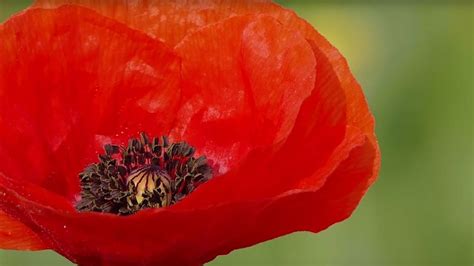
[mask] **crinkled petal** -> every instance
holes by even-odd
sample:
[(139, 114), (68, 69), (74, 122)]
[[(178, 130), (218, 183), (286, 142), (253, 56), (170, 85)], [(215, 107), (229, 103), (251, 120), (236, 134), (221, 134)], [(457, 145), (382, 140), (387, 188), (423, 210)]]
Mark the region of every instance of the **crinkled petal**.
[(173, 135), (190, 142), (209, 158), (217, 162), (219, 174), (224, 173), (237, 165), (247, 152), (261, 146), (270, 145), (284, 140), (291, 130), (303, 100), (308, 97), (314, 85), (316, 64), (312, 50), (304, 38), (297, 32), (288, 31), (273, 18), (266, 16), (237, 16), (205, 27), (188, 36), (177, 46), (176, 51), (183, 59), (182, 76), (184, 81), (183, 102), (178, 113)]
[[(323, 128), (329, 124), (336, 132), (332, 132), (334, 143), (325, 145), (329, 150), (342, 142), (346, 122), (353, 126), (363, 129), (374, 146), (378, 147), (374, 132), (373, 118), (369, 111), (361, 89), (351, 73), (344, 57), (322, 36), (308, 23), (294, 13), (268, 1), (235, 0), (237, 1), (215, 0), (197, 1), (193, 0), (179, 1), (138, 1), (116, 4), (100, 4), (96, 1), (80, 0), (38, 0), (36, 4), (48, 7), (52, 7), (67, 3), (73, 3), (83, 5), (121, 21), (150, 35), (162, 39), (171, 47), (176, 45), (184, 38), (201, 28), (236, 15), (255, 14), (266, 14), (275, 18), (286, 28), (296, 32), (300, 32), (309, 42), (319, 63), (317, 71), (318, 77), (312, 96), (308, 101), (306, 111), (301, 112), (299, 116), (305, 128), (299, 134), (313, 134), (316, 127)], [(331, 98), (325, 103), (321, 103), (319, 99)], [(318, 118), (314, 118), (314, 113), (319, 113)], [(295, 134), (300, 140), (302, 135)], [(173, 32), (168, 31), (173, 27)], [(320, 153), (324, 153), (319, 147)]]
[(89, 0), (36, 0), (35, 5), (48, 8), (54, 8), (66, 4), (75, 4), (84, 6), (93, 9), (102, 14), (108, 16), (146, 33), (153, 37), (161, 40), (171, 47), (173, 47), (177, 44), (188, 34), (202, 27), (222, 20), (234, 15), (237, 15), (249, 10), (260, 10), (270, 2), (266, 0), (210, 0), (206, 1), (198, 0), (186, 0), (182, 1), (166, 0), (103, 1)]
[(79, 191), (77, 174), (88, 164), (96, 160), (98, 143), (109, 142), (112, 138), (122, 143), (141, 130), (157, 135), (168, 134), (180, 96), (179, 83), (179, 58), (159, 41), (150, 38), (119, 23), (104, 17), (88, 9), (71, 6), (65, 6), (56, 10), (31, 9), (11, 19), (0, 27), (0, 98), (0, 158), (9, 163), (0, 165), (0, 171), (9, 176), (30, 181), (71, 198)]
[[(338, 51), (328, 41), (292, 12), (282, 9), (275, 5), (269, 5), (267, 9), (256, 11), (271, 15), (286, 27), (304, 35), (311, 46), (317, 60), (316, 79), (311, 96), (305, 100), (301, 107), (293, 129), (284, 143), (252, 151), (240, 166), (227, 174), (209, 182), (180, 203), (179, 208), (189, 208), (193, 206), (211, 206), (216, 203), (237, 202), (243, 199), (252, 200), (275, 197), (291, 190), (314, 191), (324, 188), (331, 173), (351, 151), (364, 142), (367, 159), (372, 161), (365, 163), (365, 176), (355, 180), (366, 188), (355, 193), (351, 193), (338, 202), (345, 208), (346, 218), (354, 209), (366, 190), (376, 179), (380, 166), (380, 153), (374, 132), (374, 122), (360, 87), (350, 71), (346, 61)], [(337, 217), (328, 216), (326, 220), (313, 226), (324, 228), (338, 221)], [(346, 191), (341, 184), (341, 191)]]
[[(49, 246), (77, 263), (102, 264), (139, 264), (188, 265), (204, 263), (221, 254), (299, 230), (320, 231), (350, 215), (376, 176), (380, 165), (380, 156), (374, 133), (373, 119), (369, 111), (361, 90), (340, 53), (307, 24), (292, 13), (271, 4), (265, 4), (262, 8), (255, 9), (243, 8), (230, 19), (225, 11), (223, 17), (190, 30), (178, 23), (176, 36), (165, 40), (171, 46), (179, 42), (177, 53), (183, 56), (183, 87), (181, 109), (177, 111), (173, 135), (191, 139), (204, 149), (218, 143), (211, 152), (214, 158), (226, 159), (213, 153), (220, 147), (229, 147), (234, 139), (245, 145), (234, 154), (242, 160), (236, 168), (232, 163), (224, 164), (223, 176), (218, 176), (200, 187), (181, 202), (169, 208), (145, 210), (128, 217), (119, 217), (94, 213), (79, 213), (67, 208), (67, 201), (40, 199), (34, 185), (23, 186), (9, 178), (0, 176), (1, 209), (28, 226)], [(289, 96), (284, 80), (269, 81), (275, 88), (276, 97), (262, 97), (270, 93), (262, 77), (273, 76), (278, 69), (287, 75), (299, 89)], [(266, 67), (265, 62), (279, 63), (278, 58), (265, 58), (265, 42), (281, 38), (281, 43), (270, 43), (269, 50), (285, 58), (287, 64), (294, 64), (288, 73), (274, 66)], [(206, 124), (214, 115), (204, 103), (208, 103), (220, 112), (226, 103), (232, 119)], [(213, 2), (201, 1), (212, 6), (205, 11), (222, 12)], [(298, 70), (299, 59), (305, 59), (308, 54), (306, 69)], [(205, 49), (218, 54), (210, 59), (198, 54), (196, 46), (204, 55), (214, 56)], [(262, 145), (253, 142), (249, 132), (253, 132)], [(270, 128), (258, 128), (266, 123), (265, 118), (269, 118)], [(218, 88), (230, 86), (223, 96)], [(235, 70), (243, 77), (225, 70)], [(305, 71), (308, 66), (313, 66), (309, 74)], [(311, 81), (309, 90), (304, 79)], [(213, 141), (205, 140), (206, 132)], [(245, 129), (246, 124), (257, 129)], [(225, 53), (219, 53), (218, 48), (224, 49)], [(239, 93), (249, 97), (236, 97)], [(191, 114), (190, 120), (183, 119)], [(298, 50), (289, 52), (290, 48)]]
[[(297, 16), (294, 12), (267, 1), (237, 0), (233, 1), (221, 0), (203, 0), (167, 1), (158, 0), (152, 1), (139, 1), (115, 3), (113, 4), (90, 0), (36, 0), (37, 5), (48, 7), (53, 7), (68, 3), (80, 4), (96, 10), (101, 13), (114, 18), (151, 35), (164, 40), (168, 45), (172, 47), (179, 43), (186, 35), (194, 33), (198, 29), (208, 25), (228, 18), (232, 16), (250, 14), (267, 14), (273, 16), (286, 28), (299, 32), (313, 44), (317, 60), (325, 58), (329, 64), (320, 64), (320, 68), (330, 68), (334, 73), (327, 78), (335, 78), (340, 83), (339, 87), (343, 90), (348, 101), (347, 109), (349, 113), (348, 118), (353, 125), (364, 129), (369, 135), (373, 135), (373, 120), (366, 103), (362, 91), (350, 71), (347, 63), (343, 56), (322, 36), (308, 23)], [(369, 136), (370, 141), (375, 141), (374, 136)], [(322, 72), (319, 68), (318, 72)]]

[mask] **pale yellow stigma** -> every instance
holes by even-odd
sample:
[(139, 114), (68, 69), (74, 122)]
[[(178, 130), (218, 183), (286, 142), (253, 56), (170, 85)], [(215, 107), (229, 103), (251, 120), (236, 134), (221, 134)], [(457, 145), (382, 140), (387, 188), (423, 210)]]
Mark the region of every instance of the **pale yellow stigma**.
[(171, 205), (171, 198), (172, 194), (171, 189), (171, 184), (169, 175), (165, 172), (160, 170), (155, 167), (149, 166), (137, 169), (130, 174), (127, 178), (127, 184), (133, 186), (135, 194), (135, 198), (136, 202), (135, 204), (129, 199), (130, 206), (137, 204), (141, 204), (145, 199), (153, 197), (155, 202), (158, 197), (160, 202), (155, 207), (165, 207)]

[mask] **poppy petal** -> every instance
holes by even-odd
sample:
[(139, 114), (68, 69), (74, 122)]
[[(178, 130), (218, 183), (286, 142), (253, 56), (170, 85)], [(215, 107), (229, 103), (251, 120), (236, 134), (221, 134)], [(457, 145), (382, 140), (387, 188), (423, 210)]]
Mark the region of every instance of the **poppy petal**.
[[(193, 81), (188, 86), (185, 97), (190, 99), (183, 104), (174, 135), (178, 139), (185, 139), (197, 147), (211, 159), (219, 162), (218, 170), (220, 175), (232, 167), (250, 150), (258, 144), (262, 145), (280, 141), (286, 137), (291, 129), (301, 103), (310, 93), (315, 76), (315, 60), (307, 43), (297, 31), (282, 29), (281, 24), (268, 17), (252, 22), (250, 17), (235, 18), (223, 21), (230, 16), (265, 5), (267, 1), (186, 1), (177, 3), (173, 1), (141, 1), (130, 3), (115, 4), (84, 0), (74, 1), (48, 1), (37, 1), (37, 5), (45, 7), (54, 7), (66, 3), (80, 4), (123, 22), (152, 36), (157, 36), (171, 46), (177, 45), (176, 50), (183, 59), (183, 77), (185, 81)], [(204, 98), (200, 95), (191, 95), (191, 90), (204, 92)], [(228, 133), (228, 127), (232, 127), (234, 140)], [(207, 83), (209, 76), (216, 82)], [(229, 113), (228, 109), (233, 109), (235, 113)], [(248, 139), (239, 142), (235, 139)], [(255, 116), (260, 113), (265, 113), (259, 117)], [(232, 108), (227, 106), (232, 101)], [(219, 22), (214, 25), (208, 25), (214, 22)], [(203, 104), (208, 106), (203, 110)], [(226, 39), (219, 38), (226, 35)]]
[[(373, 184), (380, 168), (380, 150), (375, 133), (375, 123), (374, 118), (370, 111), (361, 87), (353, 75), (346, 60), (343, 55), (306, 21), (298, 17), (293, 11), (282, 8), (275, 4), (269, 4), (265, 9), (265, 13), (271, 15), (290, 28), (298, 31), (302, 33), (311, 45), (317, 61), (319, 62), (317, 69), (318, 79), (312, 95), (307, 102), (314, 100), (314, 93), (320, 91), (333, 95), (342, 92), (344, 96), (344, 106), (339, 106), (334, 102), (322, 108), (318, 107), (317, 112), (327, 113), (331, 110), (344, 110), (345, 113), (343, 117), (346, 125), (361, 130), (373, 147), (375, 153), (373, 175), (370, 180)], [(300, 116), (311, 116), (311, 107), (305, 112), (303, 107)], [(336, 115), (325, 117), (341, 117)], [(306, 130), (303, 125), (303, 130)]]
[(348, 217), (366, 190), (373, 175), (375, 150), (369, 141), (362, 140), (330, 174), (324, 186), (319, 189), (292, 189), (276, 197), (268, 197), (252, 200), (243, 199), (234, 202), (220, 203), (204, 208), (183, 209), (178, 207), (158, 210), (149, 209), (128, 217), (119, 217), (95, 213), (80, 213), (64, 211), (59, 208), (48, 208), (34, 201), (25, 200), (21, 193), (13, 193), (0, 182), (0, 192), (6, 193), (3, 203), (9, 206), (21, 205), (14, 213), (18, 218), (29, 222), (34, 228), (38, 228), (38, 233), (50, 246), (76, 263), (102, 264), (131, 263), (146, 265), (190, 265), (206, 262), (221, 254), (295, 231), (306, 230), (317, 232), (336, 222)]
[[(341, 86), (350, 102), (347, 108), (350, 112), (349, 119), (354, 125), (362, 128), (371, 135), (373, 131), (372, 119), (360, 87), (354, 79), (344, 58), (335, 48), (307, 22), (300, 18), (292, 11), (281, 7), (268, 1), (254, 1), (250, 0), (222, 1), (217, 0), (199, 1), (135, 1), (131, 3), (110, 4), (91, 0), (37, 0), (36, 5), (47, 7), (53, 7), (68, 3), (79, 4), (93, 9), (105, 15), (112, 17), (133, 27), (163, 40), (172, 47), (180, 42), (184, 37), (200, 28), (227, 18), (231, 16), (249, 14), (267, 14), (273, 16), (283, 25), (291, 30), (299, 32), (312, 43), (315, 50), (316, 57), (325, 57), (334, 71)], [(371, 141), (376, 140), (373, 136), (369, 136)]]
[(171, 47), (173, 47), (177, 44), (188, 34), (206, 25), (220, 21), (234, 15), (242, 14), (246, 10), (259, 10), (270, 2), (265, 0), (217, 0), (199, 1), (193, 0), (179, 1), (159, 0), (145, 1), (141, 0), (135, 1), (126, 1), (114, 2), (87, 0), (36, 0), (35, 5), (47, 8), (54, 8), (64, 4), (75, 4), (87, 7), (93, 9), (102, 14), (120, 21), (153, 37), (161, 40)]
[[(359, 86), (353, 77), (344, 59), (335, 48), (294, 14), (268, 3), (263, 9), (241, 11), (249, 13), (267, 13), (274, 18), (262, 15), (238, 16), (191, 30), (178, 28), (179, 38), (167, 37), (170, 44), (180, 42), (176, 49), (183, 58), (183, 73), (187, 81), (183, 86), (184, 109), (177, 111), (175, 134), (194, 140), (202, 147), (230, 147), (235, 133), (244, 148), (230, 153), (242, 161), (237, 168), (229, 162), (228, 171), (206, 183), (182, 201), (168, 208), (144, 210), (127, 218), (104, 214), (75, 212), (67, 200), (28, 182), (0, 175), (0, 209), (32, 229), (46, 244), (77, 263), (92, 264), (132, 264), (195, 265), (207, 262), (220, 254), (299, 230), (319, 231), (349, 216), (369, 186), (375, 179), (380, 163), (380, 156), (373, 129), (373, 120)], [(285, 56), (286, 62), (297, 70), (299, 61), (289, 60), (294, 57), (307, 59), (304, 69), (295, 71), (299, 81), (306, 80), (310, 84), (293, 82), (301, 93), (293, 104), (297, 113), (285, 113), (285, 107), (275, 108), (277, 97), (269, 97), (271, 110), (266, 110), (267, 100), (257, 93), (251, 109), (247, 101), (230, 97), (230, 112), (237, 112), (231, 120), (204, 124), (206, 103), (220, 107), (219, 93), (213, 85), (229, 85), (232, 89), (225, 93), (239, 93), (239, 77), (223, 70), (234, 70), (246, 77), (243, 83), (244, 92), (265, 91), (259, 76), (264, 76), (277, 68), (258, 69), (266, 40), (283, 39), (281, 44), (271, 44), (270, 51)], [(195, 46), (209, 48), (218, 54), (217, 45), (229, 51), (214, 60), (219, 63), (213, 65), (195, 51)], [(213, 78), (206, 89), (197, 69), (204, 62), (204, 72)], [(266, 123), (265, 118), (278, 120), (278, 124), (262, 129), (257, 127)], [(111, 136), (105, 128), (103, 135), (93, 137), (98, 143)], [(182, 115), (189, 112), (193, 117), (188, 124)], [(10, 151), (0, 151), (0, 159), (6, 158)], [(212, 138), (213, 143), (205, 143), (207, 134)], [(208, 46), (200, 43), (201, 38), (207, 38)], [(237, 130), (227, 135), (223, 128)], [(235, 55), (232, 45), (237, 45), (239, 54)], [(286, 53), (290, 48), (299, 51), (294, 54)], [(224, 160), (228, 153), (214, 158)], [(249, 132), (256, 132), (255, 139), (251, 138)], [(152, 110), (153, 100), (146, 102)], [(257, 118), (255, 110), (263, 111)], [(245, 129), (249, 125), (258, 129)], [(279, 62), (271, 57), (269, 62)], [(253, 70), (260, 75), (252, 76)], [(213, 113), (207, 112), (209, 119)]]
[[(337, 100), (331, 103), (340, 104), (344, 102), (343, 98), (349, 99), (345, 108), (348, 114), (321, 115), (321, 117), (343, 118), (347, 115), (347, 121), (354, 126), (361, 128), (368, 134), (369, 140), (377, 146), (374, 132), (373, 119), (359, 85), (352, 75), (344, 58), (336, 49), (308, 23), (296, 15), (293, 11), (285, 9), (268, 1), (251, 1), (247, 0), (225, 1), (214, 0), (204, 1), (140, 1), (133, 4), (121, 4), (117, 5), (99, 4), (95, 1), (79, 0), (38, 0), (36, 4), (50, 7), (68, 3), (74, 3), (87, 6), (145, 32), (151, 36), (162, 38), (168, 45), (173, 46), (186, 36), (200, 28), (227, 18), (231, 16), (249, 14), (267, 14), (274, 17), (287, 28), (301, 33), (311, 44), (318, 61), (322, 61), (317, 70), (320, 84), (315, 87), (315, 93), (326, 94)], [(320, 112), (325, 113), (341, 112), (341, 108), (336, 108), (330, 104), (325, 107), (313, 98), (313, 108), (306, 108), (315, 114), (315, 107)], [(340, 142), (344, 135), (343, 130), (336, 134)], [(324, 84), (328, 89), (316, 91)], [(311, 126), (306, 128), (306, 133), (311, 132)], [(174, 32), (169, 32), (169, 28), (173, 28)], [(299, 116), (311, 116), (308, 114), (302, 114)], [(314, 118), (313, 123), (320, 122)], [(337, 88), (327, 86), (331, 84)], [(322, 73), (333, 72), (326, 75)], [(332, 81), (327, 83), (326, 79)]]
[[(317, 77), (312, 95), (303, 103), (292, 132), (284, 144), (279, 147), (272, 147), (250, 154), (246, 161), (236, 171), (215, 179), (202, 187), (180, 203), (180, 207), (185, 208), (200, 206), (212, 206), (213, 202), (237, 202), (243, 199), (250, 200), (265, 197), (271, 197), (292, 189), (303, 189), (316, 190), (324, 186), (331, 170), (347, 157), (347, 153), (367, 137), (366, 147), (370, 145), (372, 165), (366, 169), (371, 174), (367, 174), (367, 187), (375, 181), (380, 165), (380, 153), (374, 132), (374, 120), (369, 110), (361, 89), (350, 72), (347, 62), (333, 46), (306, 23), (291, 12), (271, 5), (267, 13), (280, 20), (282, 24), (296, 31), (300, 30), (305, 35), (313, 50), (317, 61)], [(358, 202), (364, 193), (355, 193), (352, 202)], [(358, 206), (353, 203), (352, 208)], [(267, 156), (273, 153), (277, 155)]]
[(40, 250), (48, 248), (35, 233), (27, 226), (16, 220), (12, 218), (4, 212), (0, 211), (0, 249), (26, 250)]
[(312, 50), (304, 38), (297, 32), (288, 31), (272, 18), (267, 16), (237, 16), (202, 28), (189, 35), (176, 47), (176, 51), (182, 58), (182, 75), (185, 82), (184, 101), (178, 114), (174, 134), (192, 143), (209, 158), (219, 163), (221, 174), (234, 167), (248, 152), (256, 147), (269, 145), (281, 141), (287, 137), (292, 128), (302, 102), (310, 93), (314, 85), (316, 64)]
[(179, 59), (164, 44), (126, 26), (102, 16), (91, 10), (75, 6), (65, 6), (54, 10), (31, 9), (11, 19), (0, 27), (0, 58), (0, 129), (0, 158), (10, 163), (0, 165), (0, 171), (11, 177), (30, 181), (73, 199), (79, 188), (77, 174), (88, 164), (96, 160), (98, 150), (94, 144), (98, 141), (114, 138), (123, 143), (132, 135), (141, 130), (160, 135), (168, 134), (180, 96), (179, 83)]
[[(242, 201), (233, 205), (223, 207), (228, 211), (232, 210), (232, 214), (226, 217), (227, 221), (221, 221), (232, 225), (223, 229), (221, 238), (212, 239), (212, 241), (220, 243), (218, 251), (209, 249), (205, 261), (213, 259), (216, 253), (225, 254), (237, 248), (245, 247), (296, 231), (305, 231), (318, 232), (337, 222), (341, 221), (349, 217), (370, 184), (370, 180), (373, 175), (375, 151), (369, 141), (365, 141), (362, 145), (352, 150), (348, 158), (343, 161), (332, 174), (328, 176), (326, 184), (320, 189), (313, 190), (309, 189), (298, 189), (290, 190), (280, 196), (252, 202)], [(221, 210), (220, 216), (225, 216), (226, 211)], [(215, 229), (223, 226), (214, 225)]]
[[(224, 199), (220, 202), (215, 201), (210, 205), (199, 205), (199, 202), (190, 200), (194, 205), (186, 207), (185, 201), (167, 209), (149, 209), (128, 217), (119, 217), (94, 213), (77, 213), (62, 206), (46, 207), (38, 196), (46, 194), (41, 192), (35, 193), (20, 183), (16, 185), (14, 181), (5, 179), (0, 184), (0, 192), (6, 196), (2, 201), (6, 206), (20, 206), (11, 213), (23, 221), (27, 221), (50, 246), (74, 262), (81, 263), (103, 264), (138, 263), (148, 265), (160, 264), (171, 265), (191, 265), (197, 262), (205, 263), (220, 254), (224, 254), (234, 249), (243, 247), (284, 234), (298, 230), (319, 231), (335, 222), (325, 206), (326, 202), (333, 205), (333, 193), (344, 198), (338, 201), (342, 206), (330, 206), (341, 211), (336, 218), (346, 217), (352, 211), (369, 182), (374, 161), (367, 149), (371, 150), (370, 144), (368, 148), (354, 155), (358, 148), (349, 148), (336, 158), (346, 158), (327, 179), (331, 180), (335, 176), (343, 177), (345, 181), (333, 182), (331, 193), (323, 193), (324, 196), (313, 196), (309, 193), (319, 193), (319, 187), (309, 188), (307, 184), (300, 188), (296, 187), (276, 197), (242, 198), (229, 202)], [(305, 213), (310, 216), (303, 219), (285, 219), (273, 220), (280, 214), (297, 212), (300, 217)], [(346, 141), (357, 147), (362, 147), (368, 143), (356, 139)], [(353, 186), (362, 184), (362, 188), (352, 195), (344, 193), (352, 190)], [(276, 223), (271, 230), (267, 230), (272, 223)], [(307, 206), (313, 206), (310, 211), (305, 211)], [(346, 167), (345, 164), (359, 167)], [(155, 243), (168, 243), (161, 246)], [(335, 175), (339, 171), (344, 174)], [(338, 194), (336, 190), (343, 188)], [(143, 249), (148, 251), (143, 255)], [(33, 200), (26, 200), (26, 196)]]
[(275, 4), (269, 4), (262, 12), (274, 17), (289, 28), (299, 31), (310, 43), (313, 49), (318, 62), (320, 60), (324, 61), (324, 64), (319, 64), (317, 71), (318, 75), (329, 71), (334, 73), (327, 73), (328, 77), (337, 80), (330, 88), (335, 91), (340, 90), (344, 92), (347, 103), (346, 107), (348, 124), (355, 126), (367, 133), (369, 140), (375, 142), (374, 127), (373, 117), (370, 112), (361, 88), (350, 71), (349, 66), (346, 60), (333, 45), (332, 45), (306, 21), (298, 17), (293, 11), (282, 8)]
[[(219, 10), (222, 17), (208, 18), (201, 26), (226, 17), (230, 14), (265, 13), (275, 17), (282, 24), (294, 31), (301, 32), (308, 40), (318, 61), (317, 71), (318, 77), (311, 97), (305, 101), (302, 107), (291, 136), (286, 143), (287, 148), (283, 150), (276, 166), (292, 165), (296, 164), (304, 167), (299, 167), (300, 175), (293, 171), (292, 178), (286, 178), (300, 183), (296, 177), (312, 176), (310, 172), (319, 169), (336, 147), (342, 149), (347, 124), (363, 129), (379, 154), (378, 149), (373, 131), (373, 119), (368, 109), (360, 87), (353, 77), (345, 60), (333, 46), (307, 23), (292, 12), (273, 4), (264, 4), (257, 8), (248, 8), (248, 1), (234, 1), (233, 9), (226, 5), (221, 5), (213, 1), (206, 1), (204, 10)], [(300, 151), (295, 148), (303, 145), (306, 147), (305, 152), (293, 163), (287, 158)], [(201, 195), (206, 194), (218, 197), (223, 195), (216, 193), (204, 193), (204, 187)], [(192, 35), (196, 31), (196, 27), (191, 27), (186, 31)], [(324, 184), (324, 179), (310, 181), (313, 183)], [(380, 162), (378, 154), (375, 159), (377, 168)], [(275, 183), (282, 183), (278, 178), (272, 178)], [(244, 192), (236, 188), (236, 195)], [(220, 9), (233, 10), (229, 13), (224, 12)], [(155, 9), (161, 9), (153, 3)], [(289, 172), (287, 170), (274, 172)], [(285, 189), (285, 184), (279, 187)], [(228, 182), (221, 181), (224, 185)], [(208, 186), (217, 188), (216, 185)], [(238, 184), (246, 184), (245, 181)]]

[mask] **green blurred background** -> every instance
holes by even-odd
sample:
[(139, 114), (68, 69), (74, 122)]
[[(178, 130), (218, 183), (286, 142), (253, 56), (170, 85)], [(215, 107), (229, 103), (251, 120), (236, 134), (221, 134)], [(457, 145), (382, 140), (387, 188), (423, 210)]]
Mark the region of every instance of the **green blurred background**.
[[(342, 1), (318, 3), (307, 1), (279, 1), (284, 5), (293, 9), (310, 22), (336, 46), (347, 58), (355, 75), (363, 87), (377, 122), (377, 133), (382, 151), (382, 168), (377, 182), (369, 191), (351, 218), (318, 234), (297, 233), (241, 250), (234, 251), (230, 255), (219, 257), (208, 265), (212, 266), (249, 265), (429, 265), (474, 265), (473, 234), (473, 155), (474, 146), (473, 142), (474, 38), (474, 5), (468, 2), (451, 2), (430, 4), (425, 1), (402, 1), (390, 4), (365, 1), (347, 4)], [(0, 251), (0, 265), (71, 265), (67, 260), (50, 251), (38, 252)], [(0, 21), (28, 5), (28, 1), (0, 0)]]

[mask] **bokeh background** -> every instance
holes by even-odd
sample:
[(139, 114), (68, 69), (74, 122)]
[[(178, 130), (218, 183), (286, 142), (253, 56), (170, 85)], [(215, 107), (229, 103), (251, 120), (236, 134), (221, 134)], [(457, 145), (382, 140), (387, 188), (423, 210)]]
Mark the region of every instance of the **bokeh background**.
[[(377, 133), (382, 151), (382, 166), (378, 181), (369, 191), (351, 218), (318, 234), (297, 233), (218, 257), (208, 266), (253, 265), (417, 265), (474, 265), (473, 205), (474, 151), (473, 137), (474, 45), (474, 5), (468, 1), (394, 1), (388, 4), (384, 1), (364, 1), (345, 3), (341, 1), (279, 1), (310, 22), (346, 56), (355, 75), (363, 87), (377, 122)], [(33, 252), (0, 251), (0, 265), (71, 265), (68, 261), (51, 251)], [(29, 5), (29, 1), (0, 0), (0, 22)]]

